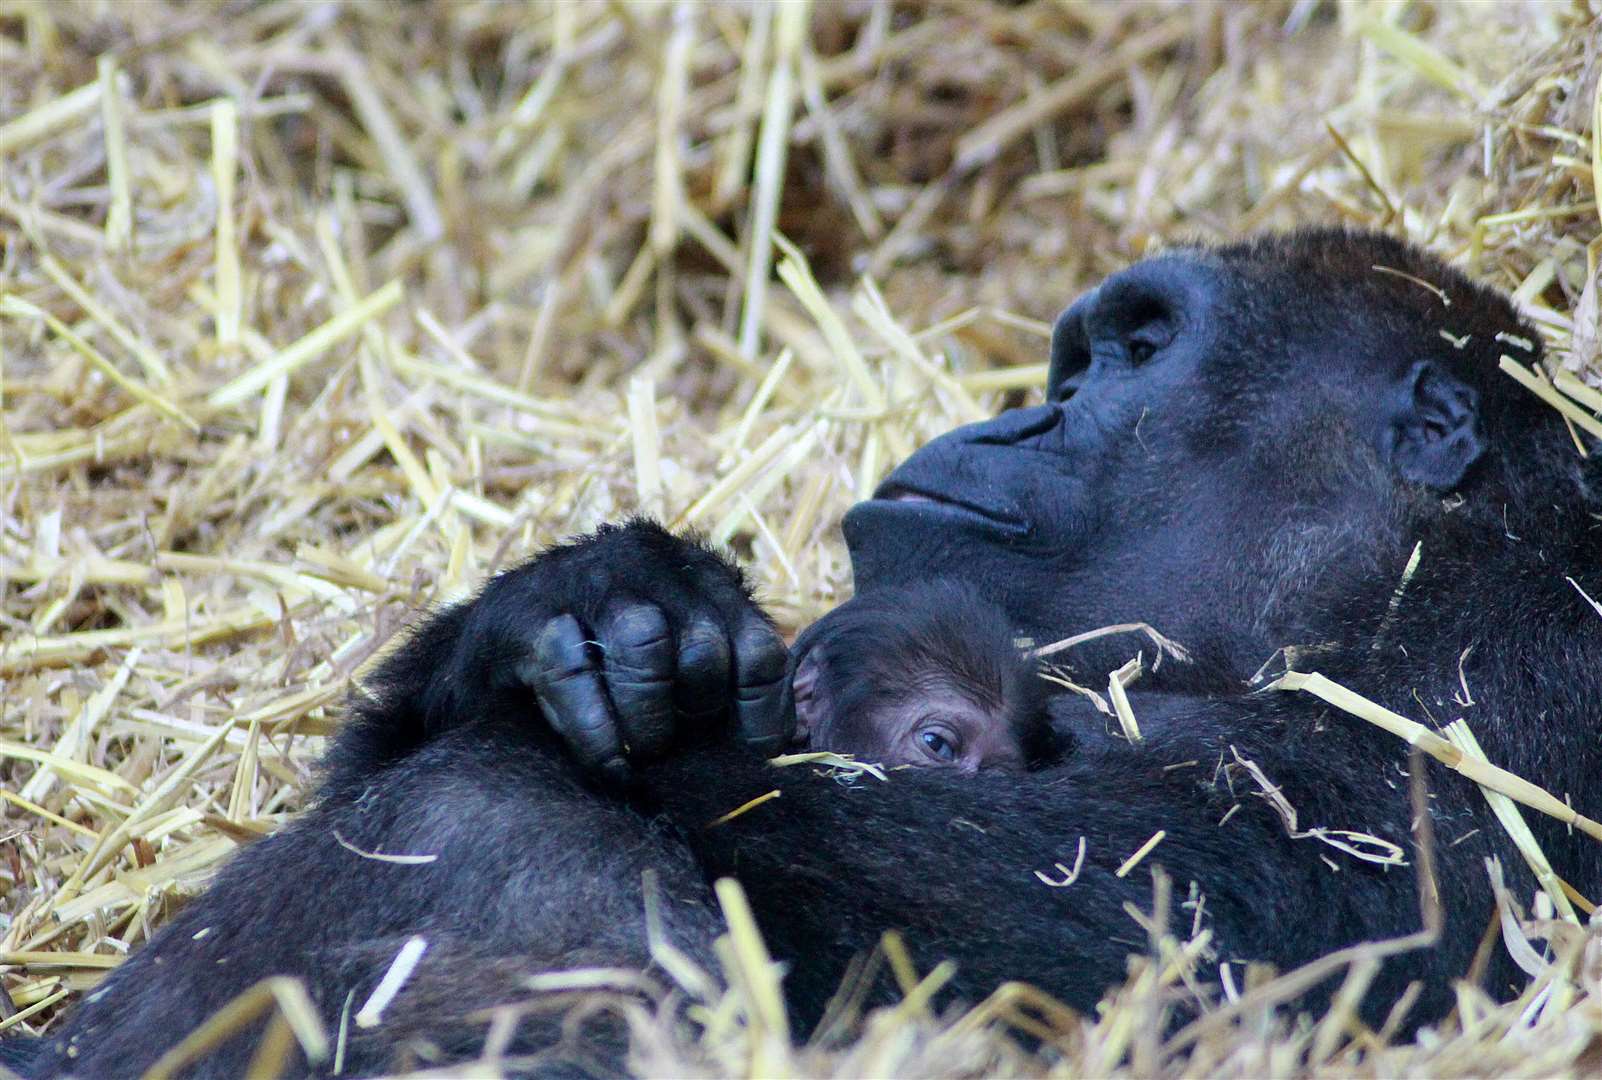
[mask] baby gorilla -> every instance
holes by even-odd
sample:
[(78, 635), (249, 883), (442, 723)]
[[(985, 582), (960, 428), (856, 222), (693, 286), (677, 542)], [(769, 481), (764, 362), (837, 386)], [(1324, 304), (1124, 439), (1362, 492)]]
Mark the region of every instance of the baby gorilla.
[(1023, 769), (1053, 759), (1056, 744), (1047, 712), (1045, 688), (1033, 665), (1014, 644), (1010, 625), (1000, 611), (969, 586), (950, 581), (931, 581), (858, 595), (805, 630), (792, 651), (792, 678), (798, 741), (815, 750), (836, 751), (887, 764), (953, 767), (969, 773), (984, 767)]

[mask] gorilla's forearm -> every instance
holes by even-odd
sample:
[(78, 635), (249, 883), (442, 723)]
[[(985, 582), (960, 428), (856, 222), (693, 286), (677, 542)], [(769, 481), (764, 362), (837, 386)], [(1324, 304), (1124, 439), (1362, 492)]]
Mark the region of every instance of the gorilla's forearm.
[[(86, 1001), (45, 1049), (39, 1076), (59, 1069), (90, 1077), (138, 1071), (251, 984), (270, 974), (301, 977), (331, 1033), (348, 1001), (360, 1008), (408, 937), (423, 936), (429, 949), (380, 1029), (352, 1030), (346, 1070), (358, 1074), (390, 1068), (409, 1031), (471, 1057), (484, 1028), (461, 1013), (518, 993), (520, 974), (579, 966), (648, 968), (642, 874), (655, 871), (668, 938), (712, 968), (711, 942), (723, 925), (706, 884), (726, 874), (741, 880), (774, 954), (792, 962), (785, 989), (800, 1026), (814, 1024), (853, 954), (873, 948), (886, 929), (900, 929), (924, 970), (949, 957), (960, 965), (951, 990), (974, 1001), (1009, 979), (1028, 980), (1084, 1009), (1123, 976), (1127, 956), (1146, 947), (1146, 934), (1124, 908), (1151, 909), (1151, 868), (1162, 866), (1176, 886), (1168, 924), (1183, 939), (1194, 925), (1212, 933), (1219, 960), (1299, 963), (1356, 940), (1399, 937), (1419, 928), (1412, 870), (1384, 870), (1288, 835), (1264, 802), (1212, 771), (1212, 761), (1172, 768), (1212, 745), (1224, 707), (1213, 705), (1189, 729), (1209, 736), (1087, 754), (1048, 771), (961, 776), (933, 770), (894, 771), (887, 783), (864, 777), (848, 787), (808, 766), (777, 769), (747, 749), (725, 743), (698, 747), (643, 768), (628, 796), (598, 792), (569, 761), (536, 750), (516, 728), (481, 722), (447, 732), (368, 778), (358, 798), (326, 801), (285, 831), (240, 852), (214, 884)], [(1448, 952), (1413, 953), (1390, 961), (1368, 1000), (1376, 1020), (1408, 979), (1429, 980), (1417, 1017), (1437, 1016), (1450, 1002), (1444, 979), (1461, 973), (1484, 912), (1452, 908), (1482, 851), (1473, 841), (1438, 853), (1449, 918)], [(1274, 745), (1255, 716), (1233, 736), (1273, 776), (1311, 769), (1297, 744)], [(206, 1059), (205, 1076), (239, 1073), (256, 1041), (246, 1034)], [(1363, 825), (1405, 838), (1408, 809), (1404, 794), (1394, 804), (1369, 808)], [(1075, 865), (1081, 836), (1086, 852), (1075, 883), (1055, 888), (1038, 879)], [(1161, 828), (1165, 837), (1127, 877), (1115, 871)], [(489, 969), (483, 997), (463, 998), (464, 971)], [(775, 788), (782, 794), (716, 826), (711, 821)], [(551, 1034), (527, 1030), (530, 1045), (547, 1045)], [(1205, 901), (1184, 907), (1193, 880)]]
[[(29, 1075), (122, 1076), (137, 1075), (238, 995), (269, 975), (301, 979), (331, 1039), (339, 1031), (342, 1015), (360, 1010), (409, 938), (421, 937), (426, 945), (421, 961), (375, 1029), (347, 1023), (346, 1075), (366, 1075), (395, 1070), (410, 1035), (473, 1057), (486, 1025), (467, 1014), (525, 995), (522, 980), (534, 972), (596, 966), (644, 971), (651, 962), (644, 929), (642, 874), (655, 871), (664, 931), (678, 948), (711, 967), (710, 943), (721, 925), (697, 865), (671, 832), (617, 799), (595, 797), (567, 761), (535, 752), (511, 729), (480, 723), (441, 734), (409, 757), (370, 774), (358, 798), (324, 801), (279, 833), (239, 850), (213, 883), (82, 1002), (43, 1049)], [(193, 1076), (242, 1076), (261, 1032), (259, 1023), (219, 1047)], [(526, 1024), (522, 1034), (538, 1043), (541, 1035)]]
[[(987, 773), (965, 778), (928, 769), (893, 772), (887, 784), (864, 776), (848, 788), (808, 767), (774, 768), (735, 750), (708, 747), (650, 768), (646, 777), (654, 799), (683, 828), (707, 873), (740, 879), (776, 955), (793, 962), (788, 984), (792, 1003), (805, 1012), (827, 1000), (852, 953), (873, 948), (886, 928), (901, 929), (925, 968), (947, 957), (958, 961), (955, 991), (973, 1001), (1010, 978), (1031, 981), (1083, 1009), (1122, 979), (1128, 955), (1146, 947), (1146, 934), (1124, 907), (1152, 908), (1152, 867), (1162, 867), (1175, 884), (1169, 927), (1184, 940), (1194, 927), (1210, 931), (1219, 961), (1271, 959), (1283, 968), (1312, 960), (1344, 944), (1405, 936), (1421, 929), (1417, 879), (1411, 866), (1385, 868), (1352, 858), (1311, 838), (1292, 839), (1278, 816), (1237, 771), (1234, 795), (1211, 754), (1195, 765), (1172, 766), (1216, 744), (1200, 742), (1088, 756), (1030, 775)], [(1427, 980), (1415, 1018), (1439, 1016), (1451, 1003), (1447, 980), (1463, 974), (1485, 918), (1482, 887), (1470, 888), (1486, 846), (1474, 840), (1436, 856), (1450, 928), (1440, 947), (1389, 960), (1366, 1005), (1376, 1023), (1409, 980)], [(1403, 789), (1392, 803), (1317, 824), (1361, 824), (1404, 845), (1411, 864), (1409, 797)], [(1271, 775), (1313, 775), (1301, 748), (1258, 741), (1243, 727), (1235, 741)], [(1160, 830), (1165, 836), (1137, 867), (1120, 878), (1116, 870)], [(1081, 836), (1086, 853), (1073, 885), (1049, 887), (1034, 871), (1058, 881), (1075, 864)], [(776, 788), (781, 794), (718, 826), (707, 823)], [(1192, 881), (1205, 899), (1200, 917), (1189, 900)]]
[(319, 793), (325, 801), (352, 789), (359, 791), (373, 773), (413, 754), (433, 736), (472, 720), (471, 713), (450, 713), (439, 708), (439, 699), (451, 680), (441, 669), (459, 650), (471, 603), (460, 603), (422, 617), (406, 633), (405, 639), (378, 667), (365, 689), (352, 695), (348, 715), (322, 763), (324, 781)]

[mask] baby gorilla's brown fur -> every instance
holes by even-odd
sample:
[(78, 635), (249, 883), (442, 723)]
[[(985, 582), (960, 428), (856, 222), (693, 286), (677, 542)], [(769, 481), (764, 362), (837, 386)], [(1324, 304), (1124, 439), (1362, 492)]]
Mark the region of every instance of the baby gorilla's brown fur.
[(887, 764), (945, 767), (970, 772), (986, 767), (1022, 769), (1051, 758), (1053, 745), (1043, 686), (1031, 663), (1016, 646), (1005, 616), (970, 587), (951, 581), (932, 581), (860, 595), (813, 624), (798, 640), (792, 659), (798, 742), (811, 749), (836, 751)]

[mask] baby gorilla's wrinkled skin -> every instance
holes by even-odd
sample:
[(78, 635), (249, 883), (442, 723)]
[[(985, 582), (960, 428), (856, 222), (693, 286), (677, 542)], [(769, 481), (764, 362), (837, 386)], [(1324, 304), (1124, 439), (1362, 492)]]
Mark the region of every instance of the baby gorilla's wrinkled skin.
[(1043, 685), (1032, 662), (1016, 646), (1005, 615), (971, 588), (951, 580), (881, 590), (854, 598), (809, 627), (798, 640), (792, 656), (792, 688), (795, 699), (798, 746), (844, 753), (885, 764), (951, 768), (970, 773), (989, 766), (1019, 770), (1050, 760), (1055, 752)]

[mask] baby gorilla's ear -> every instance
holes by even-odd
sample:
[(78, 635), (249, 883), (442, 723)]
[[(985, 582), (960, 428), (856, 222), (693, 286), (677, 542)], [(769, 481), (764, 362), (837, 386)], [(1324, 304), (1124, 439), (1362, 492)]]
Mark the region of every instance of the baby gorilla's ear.
[(796, 722), (794, 740), (797, 745), (810, 745), (813, 736), (823, 727), (828, 710), (827, 696), (824, 686), (824, 671), (823, 646), (815, 645), (804, 653), (794, 671), (791, 683)]

